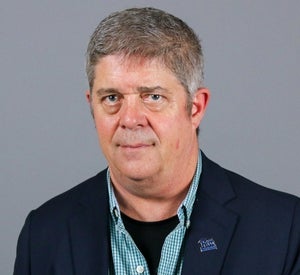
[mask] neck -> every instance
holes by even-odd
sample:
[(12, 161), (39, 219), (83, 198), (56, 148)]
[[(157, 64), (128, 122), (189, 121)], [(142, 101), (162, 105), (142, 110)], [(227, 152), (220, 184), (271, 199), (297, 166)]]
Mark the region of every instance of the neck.
[(123, 190), (118, 190), (114, 187), (114, 191), (121, 211), (126, 215), (132, 218), (137, 220), (150, 222), (163, 220), (171, 217), (177, 214), (177, 210), (181, 203), (184, 199), (189, 189), (190, 183), (180, 192), (172, 197), (168, 196), (143, 197), (137, 196), (131, 193), (123, 193)]
[(128, 216), (134, 219), (142, 221), (157, 221), (169, 218), (177, 214), (178, 208), (187, 195), (191, 183), (196, 169), (198, 154), (198, 150), (196, 155), (191, 157), (189, 163), (183, 167), (179, 173), (171, 173), (162, 177), (154, 177), (143, 180), (137, 181), (123, 177), (116, 177), (116, 174), (111, 171), (111, 177), (115, 195), (121, 211)]

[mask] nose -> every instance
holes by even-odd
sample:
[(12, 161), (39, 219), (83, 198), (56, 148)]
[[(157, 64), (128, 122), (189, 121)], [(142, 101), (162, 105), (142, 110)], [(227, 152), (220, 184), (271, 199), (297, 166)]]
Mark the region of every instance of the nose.
[(144, 111), (143, 105), (141, 101), (141, 98), (137, 95), (129, 95), (123, 99), (123, 101), (119, 114), (120, 116), (119, 121), (120, 128), (133, 130), (143, 127), (147, 125), (147, 120)]

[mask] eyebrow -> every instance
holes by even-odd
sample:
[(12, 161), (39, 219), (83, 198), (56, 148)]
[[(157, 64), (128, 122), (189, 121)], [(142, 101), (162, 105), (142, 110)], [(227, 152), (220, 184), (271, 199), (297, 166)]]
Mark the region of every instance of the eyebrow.
[(138, 87), (138, 89), (137, 90), (142, 93), (149, 92), (161, 91), (162, 92), (168, 92), (168, 90), (159, 86), (150, 87), (142, 86), (143, 87)]
[(116, 89), (112, 88), (101, 88), (95, 91), (96, 95), (100, 97), (101, 96), (107, 94), (111, 94), (118, 93), (120, 92)]

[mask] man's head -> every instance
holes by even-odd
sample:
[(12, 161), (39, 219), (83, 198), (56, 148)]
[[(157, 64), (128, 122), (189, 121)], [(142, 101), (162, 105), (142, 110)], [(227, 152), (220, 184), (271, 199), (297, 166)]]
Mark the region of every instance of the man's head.
[(142, 196), (173, 195), (189, 183), (194, 173), (198, 157), (198, 141), (196, 133), (199, 125), (204, 115), (209, 97), (209, 91), (202, 87), (202, 56), (200, 44), (194, 32), (184, 23), (179, 19), (162, 11), (150, 8), (132, 9), (112, 14), (102, 21), (93, 34), (87, 50), (87, 72), (89, 80), (90, 88), (86, 95), (92, 111), (100, 145), (104, 154), (107, 159), (114, 185), (119, 192), (123, 191)]
[(198, 38), (191, 28), (179, 18), (160, 10), (152, 8), (135, 8), (113, 13), (102, 21), (95, 30), (88, 45), (86, 70), (91, 91), (92, 89), (95, 76), (95, 66), (101, 58), (110, 55), (120, 55), (126, 58), (156, 59), (167, 67), (174, 74), (185, 89), (188, 96), (187, 107), (189, 112), (191, 107), (191, 99), (194, 92), (199, 88), (203, 86), (203, 58), (201, 46)]

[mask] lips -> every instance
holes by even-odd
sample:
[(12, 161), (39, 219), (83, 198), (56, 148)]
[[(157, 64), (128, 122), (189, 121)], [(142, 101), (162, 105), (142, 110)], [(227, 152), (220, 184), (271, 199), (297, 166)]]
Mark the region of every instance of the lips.
[(136, 149), (149, 147), (154, 146), (154, 143), (148, 144), (150, 143), (139, 143), (135, 144), (119, 144), (118, 146), (125, 149)]

